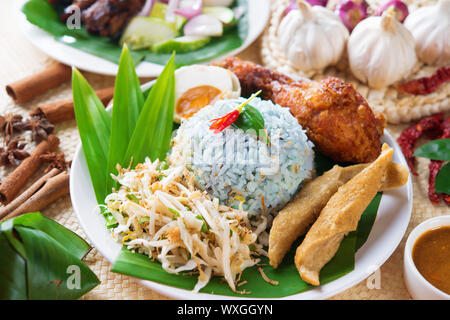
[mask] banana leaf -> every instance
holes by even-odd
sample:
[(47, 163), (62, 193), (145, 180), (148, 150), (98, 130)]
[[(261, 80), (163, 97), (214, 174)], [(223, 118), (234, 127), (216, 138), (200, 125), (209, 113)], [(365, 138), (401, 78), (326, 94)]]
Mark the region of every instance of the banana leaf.
[[(122, 53), (116, 78), (114, 92), (111, 126), (111, 132), (109, 146), (107, 173), (117, 174), (116, 165), (119, 164), (123, 167), (127, 167), (129, 163), (124, 163), (123, 160), (134, 131), (144, 103), (144, 96), (140, 87), (140, 83), (135, 71), (135, 67), (129, 49), (125, 46)], [(107, 175), (106, 192), (108, 193), (116, 184), (109, 174)]]
[[(119, 63), (121, 52), (121, 48), (116, 39), (104, 38), (88, 34), (83, 26), (79, 29), (69, 29), (60, 19), (57, 11), (45, 0), (30, 0), (23, 6), (22, 10), (29, 22), (49, 33), (58, 41), (75, 48), (102, 58), (115, 63)], [(206, 46), (194, 51), (177, 54), (176, 61), (177, 66), (194, 64), (215, 58), (239, 48), (244, 42), (248, 33), (248, 18), (246, 13), (239, 20), (236, 27), (231, 28), (225, 31), (222, 37), (215, 38)], [(163, 65), (170, 59), (171, 54), (161, 54), (155, 53), (148, 49), (143, 50), (129, 50), (135, 63), (145, 60), (145, 61)], [(239, 6), (247, 8), (247, 0), (237, 0), (233, 6)]]
[[(79, 259), (82, 259), (90, 251), (91, 247), (80, 237), (53, 220), (47, 218), (40, 213), (36, 212), (19, 216), (13, 219), (8, 220), (0, 224), (0, 231), (4, 231), (10, 242), (12, 242), (17, 239), (13, 235), (13, 228), (16, 226), (21, 226), (38, 229), (49, 235)], [(15, 250), (20, 250), (16, 245)], [(23, 257), (25, 257), (24, 253)]]
[(2, 259), (0, 266), (0, 299), (77, 299), (98, 285), (99, 281), (95, 274), (83, 263), (82, 259), (90, 249), (89, 245), (82, 239), (72, 232), (59, 224), (43, 216), (39, 213), (30, 213), (0, 223), (0, 255)]
[(26, 278), (26, 269), (25, 262), (21, 255), (15, 251), (9, 242), (5, 232), (0, 231), (0, 252), (2, 259), (2, 263), (0, 263), (0, 300), (23, 300), (27, 299)]

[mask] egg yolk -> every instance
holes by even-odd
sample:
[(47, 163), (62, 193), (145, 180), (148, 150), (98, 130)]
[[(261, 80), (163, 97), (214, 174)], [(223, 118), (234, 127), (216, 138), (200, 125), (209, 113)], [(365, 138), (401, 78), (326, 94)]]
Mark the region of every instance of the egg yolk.
[(176, 107), (176, 114), (182, 118), (189, 118), (197, 112), (204, 107), (208, 105), (219, 96), (222, 92), (218, 89), (214, 87), (205, 85), (192, 88), (186, 91), (178, 100)]

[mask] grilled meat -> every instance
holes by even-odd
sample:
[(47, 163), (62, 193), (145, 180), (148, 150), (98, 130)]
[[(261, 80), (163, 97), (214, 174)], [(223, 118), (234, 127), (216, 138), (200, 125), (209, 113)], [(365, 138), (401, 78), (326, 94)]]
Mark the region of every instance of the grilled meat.
[(291, 112), (298, 121), (307, 131), (308, 136), (322, 153), (339, 162), (365, 163), (373, 161), (381, 154), (381, 143), (380, 138), (383, 134), (385, 123), (383, 115), (375, 115), (363, 97), (355, 90), (353, 86), (338, 79), (329, 77), (321, 81), (296, 80), (251, 62), (243, 61), (234, 57), (229, 57), (224, 60), (214, 64), (230, 70), (239, 78), (244, 96), (248, 96), (257, 91), (262, 89), (262, 97), (284, 107), (289, 107)]
[(86, 26), (86, 29), (89, 33), (96, 34), (103, 37), (109, 37), (117, 35), (125, 26), (130, 19), (139, 13), (146, 1), (147, 0), (98, 0), (82, 13), (82, 19)]

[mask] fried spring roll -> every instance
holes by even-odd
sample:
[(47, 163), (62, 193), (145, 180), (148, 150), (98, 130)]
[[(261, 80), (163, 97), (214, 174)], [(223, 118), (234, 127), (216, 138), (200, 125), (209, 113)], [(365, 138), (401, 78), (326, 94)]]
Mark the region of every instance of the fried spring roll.
[(337, 251), (345, 235), (352, 231), (356, 230), (359, 221), (362, 214), (374, 197), (382, 185), (382, 180), (388, 165), (392, 160), (394, 150), (384, 143), (380, 157), (345, 184), (334, 194), (321, 212), (318, 218), (306, 235), (302, 243), (297, 249), (295, 259), (295, 263), (302, 279), (307, 282), (313, 285), (320, 285), (319, 276), (320, 271), (324, 265), (330, 261)]
[[(269, 237), (269, 256), (270, 264), (275, 268), (277, 268), (295, 240), (300, 236), (305, 234), (308, 228), (317, 218), (333, 194), (335, 194), (340, 186), (346, 183), (363, 170), (369, 166), (369, 164), (360, 164), (343, 168), (337, 165), (317, 178), (305, 184), (299, 192), (289, 204), (281, 210), (274, 220)], [(408, 167), (399, 164), (390, 162), (383, 177), (382, 185), (379, 191), (384, 191), (394, 189), (402, 186), (407, 183), (409, 175)]]

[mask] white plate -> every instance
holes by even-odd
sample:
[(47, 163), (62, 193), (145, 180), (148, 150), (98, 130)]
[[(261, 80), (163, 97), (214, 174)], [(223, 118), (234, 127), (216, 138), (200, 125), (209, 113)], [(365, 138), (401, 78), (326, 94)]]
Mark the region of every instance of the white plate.
[[(108, 75), (116, 75), (118, 67), (116, 64), (104, 59), (77, 49), (73, 48), (55, 40), (53, 36), (27, 21), (25, 16), (21, 11), (22, 6), (28, 0), (15, 0), (15, 5), (14, 10), (19, 24), (22, 30), (28, 39), (32, 44), (52, 58), (65, 64), (76, 67), (80, 69), (96, 73)], [(227, 53), (226, 55), (235, 55), (248, 47), (253, 42), (254, 42), (264, 29), (268, 21), (270, 13), (270, 0), (248, 0), (249, 22), (248, 36), (243, 45), (235, 50)], [(147, 62), (142, 62), (137, 66), (136, 71), (139, 77), (154, 77), (159, 75), (164, 66)], [(220, 59), (219, 56), (213, 60)]]
[[(366, 243), (357, 251), (354, 271), (330, 283), (308, 291), (286, 297), (283, 299), (325, 299), (333, 296), (357, 284), (369, 276), (387, 260), (397, 247), (401, 240), (409, 223), (412, 209), (412, 202), (413, 196), (411, 178), (406, 185), (393, 191), (384, 192), (375, 222)], [(105, 222), (103, 216), (94, 212), (97, 205), (83, 151), (80, 143), (77, 148), (72, 164), (70, 175), (70, 193), (73, 207), (81, 226), (90, 241), (103, 256), (110, 262), (114, 261), (122, 246), (113, 240), (105, 227)], [(142, 284), (160, 293), (173, 298), (182, 299), (237, 299), (234, 297), (222, 296), (202, 293), (196, 294), (189, 291), (154, 282), (141, 280)], [(386, 130), (382, 142), (387, 142), (394, 150), (394, 161), (403, 165), (407, 165), (399, 146)], [(143, 87), (148, 88), (149, 84)]]

